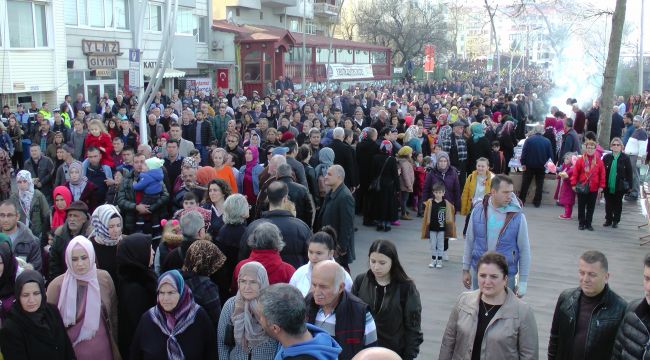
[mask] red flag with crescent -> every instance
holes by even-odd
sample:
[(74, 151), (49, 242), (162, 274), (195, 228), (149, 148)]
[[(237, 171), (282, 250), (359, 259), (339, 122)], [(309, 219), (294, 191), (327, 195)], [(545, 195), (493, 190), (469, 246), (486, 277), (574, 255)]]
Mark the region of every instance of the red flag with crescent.
[(217, 86), (220, 88), (224, 89), (228, 88), (228, 69), (217, 69)]
[(434, 58), (435, 50), (434, 45), (430, 44), (426, 44), (425, 47), (424, 71), (425, 72), (433, 72), (434, 70), (435, 65)]

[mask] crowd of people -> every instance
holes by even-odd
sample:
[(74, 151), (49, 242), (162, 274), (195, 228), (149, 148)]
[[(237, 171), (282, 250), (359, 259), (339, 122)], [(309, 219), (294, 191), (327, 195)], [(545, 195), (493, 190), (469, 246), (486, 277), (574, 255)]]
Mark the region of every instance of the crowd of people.
[[(147, 110), (146, 129), (140, 128), (136, 100), (120, 92), (113, 100), (105, 95), (95, 108), (78, 93), (74, 102), (69, 95), (59, 107), (3, 108), (0, 130), (0, 189), (5, 188), (0, 206), (0, 351), (5, 359), (121, 359), (339, 359), (417, 358), (422, 341), (420, 293), (402, 265), (394, 241), (378, 239), (358, 256), (368, 262), (368, 271), (351, 275), (349, 265), (357, 259), (355, 217), (382, 234), (405, 222), (421, 219), (421, 238), (429, 241), (432, 269), (441, 268), (448, 259), (449, 239), (458, 237), (456, 220), (464, 224), (463, 285), (470, 291), (460, 296), (445, 330), (440, 359), (538, 358), (538, 337), (534, 311), (519, 298), (526, 295), (531, 255), (524, 205), (531, 180), (537, 179), (533, 206), (541, 206), (541, 180), (547, 172), (558, 173), (557, 198), (569, 220), (577, 196), (580, 229), (590, 229), (597, 195), (604, 191), (607, 208), (606, 226), (616, 227), (621, 220), (621, 202), (639, 183), (637, 160), (645, 159), (650, 113), (637, 104), (628, 124), (612, 135), (611, 150), (603, 157), (590, 128), (597, 101), (585, 116), (577, 106), (574, 118), (557, 109), (531, 132), (526, 125), (543, 120), (545, 92), (550, 85), (536, 71), (516, 77), (516, 95), (493, 88), (492, 79), (454, 74), (447, 81), (297, 93), (283, 85), (265, 94), (215, 91), (174, 90), (169, 97), (162, 89)], [(615, 347), (614, 340), (626, 303), (607, 287), (607, 260), (602, 253), (587, 250), (580, 259), (580, 288), (562, 293), (556, 310), (549, 344), (549, 359), (608, 358), (615, 352), (637, 354), (623, 328)], [(516, 196), (510, 167), (519, 141), (524, 140), (520, 161), (523, 172), (520, 196)], [(642, 324), (626, 317), (630, 327), (647, 326), (648, 301), (637, 306)]]

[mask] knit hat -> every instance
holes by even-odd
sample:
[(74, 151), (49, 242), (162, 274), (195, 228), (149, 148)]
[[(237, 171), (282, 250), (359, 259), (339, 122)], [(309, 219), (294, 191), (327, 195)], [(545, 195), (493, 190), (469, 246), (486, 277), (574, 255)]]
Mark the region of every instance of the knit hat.
[(400, 157), (409, 157), (412, 155), (413, 151), (413, 149), (409, 146), (404, 146), (398, 151), (397, 156)]
[(152, 157), (152, 158), (147, 159), (146, 158), (145, 163), (149, 170), (152, 170), (157, 169), (163, 166), (164, 162), (164, 160), (156, 157)]

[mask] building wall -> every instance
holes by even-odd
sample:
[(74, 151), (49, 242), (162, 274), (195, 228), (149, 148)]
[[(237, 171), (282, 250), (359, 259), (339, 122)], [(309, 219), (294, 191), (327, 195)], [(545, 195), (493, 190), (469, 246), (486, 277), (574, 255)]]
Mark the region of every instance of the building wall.
[(9, 40), (8, 17), (12, 15), (7, 13), (7, 0), (0, 0), (0, 33), (3, 37), (0, 48), (0, 93), (2, 97), (1, 102), (14, 107), (19, 96), (29, 96), (40, 105), (44, 101), (49, 102), (51, 107), (63, 101), (67, 88), (65, 45), (65, 30), (63, 18), (63, 0), (53, 0), (46, 3), (47, 32), (48, 46), (44, 48), (11, 48)]

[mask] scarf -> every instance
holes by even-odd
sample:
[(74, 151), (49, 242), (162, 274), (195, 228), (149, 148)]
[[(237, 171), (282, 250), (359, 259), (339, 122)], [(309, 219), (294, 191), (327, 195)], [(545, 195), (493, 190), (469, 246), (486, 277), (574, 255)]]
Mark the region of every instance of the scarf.
[[(234, 329), (234, 336), (236, 344), (245, 349), (252, 348), (269, 340), (268, 336), (255, 317), (255, 309), (257, 305), (257, 299), (247, 300), (241, 295), (241, 288), (235, 296), (235, 306), (231, 318)], [(256, 279), (260, 287), (260, 291), (269, 286), (267, 273), (264, 267), (258, 262), (253, 261), (242, 266), (238, 275), (238, 281), (245, 275), (249, 275)]]
[(370, 129), (370, 127), (365, 127), (361, 132), (359, 136), (359, 141), (362, 141), (368, 138), (368, 133)]
[(328, 147), (323, 147), (318, 153), (318, 157), (319, 163), (315, 170), (317, 176), (325, 176), (329, 167), (333, 164), (334, 159), (335, 155), (333, 150)]
[(484, 128), (482, 124), (480, 123), (473, 123), (470, 127), (471, 132), (473, 141), (476, 142), (481, 138), (485, 136)]
[(80, 175), (78, 180), (74, 181), (70, 180), (69, 183), (70, 192), (72, 193), (73, 201), (79, 201), (82, 194), (87, 184), (88, 180), (86, 176), (82, 176), (82, 163), (78, 161), (73, 161), (69, 166), (68, 171), (69, 173), (74, 170), (78, 171)]
[(139, 233), (135, 233), (124, 237), (117, 248), (116, 256), (117, 272), (118, 278), (122, 281), (126, 280), (136, 282), (145, 288), (149, 299), (153, 304), (156, 294), (157, 278), (153, 271), (149, 268), (152, 244), (152, 239), (151, 235)]
[(167, 352), (167, 358), (170, 360), (183, 360), (185, 357), (176, 336), (184, 332), (188, 327), (194, 323), (196, 314), (200, 307), (194, 302), (191, 291), (185, 284), (181, 274), (178, 270), (171, 270), (162, 274), (158, 281), (158, 291), (165, 284), (169, 284), (179, 292), (180, 296), (179, 300), (175, 308), (170, 312), (166, 312), (159, 303), (147, 311), (152, 320), (168, 338), (166, 346)]
[[(85, 305), (85, 313), (82, 326), (79, 335), (76, 339), (71, 339), (74, 346), (83, 341), (93, 339), (99, 327), (101, 315), (101, 304), (100, 289), (97, 274), (97, 269), (95, 261), (95, 253), (93, 245), (88, 239), (83, 236), (77, 236), (71, 240), (66, 249), (65, 258), (67, 269), (63, 281), (58, 301), (58, 307), (65, 326), (67, 327), (76, 324), (77, 312), (77, 300), (78, 280), (87, 282), (87, 289)], [(81, 247), (87, 254), (90, 267), (88, 272), (82, 275), (76, 274), (73, 269), (72, 258), (72, 251), (77, 247)]]
[(20, 299), (20, 295), (24, 286), (28, 283), (35, 283), (39, 286), (41, 293), (41, 303), (39, 308), (34, 312), (26, 312), (22, 307), (19, 301), (15, 301), (12, 307), (11, 315), (15, 321), (21, 325), (21, 327), (27, 328), (28, 332), (31, 336), (51, 336), (52, 329), (56, 326), (56, 322), (61, 320), (53, 314), (54, 310), (47, 305), (46, 292), (43, 276), (38, 272), (34, 270), (26, 269), (15, 279), (14, 293), (16, 299)]
[(620, 152), (617, 154), (612, 153), (613, 160), (611, 164), (610, 171), (608, 175), (607, 184), (608, 182), (608, 190), (610, 194), (615, 194), (616, 190), (617, 166), (618, 160), (621, 154)]
[(226, 258), (218, 247), (210, 241), (202, 240), (195, 240), (189, 248), (185, 256), (183, 268), (183, 271), (191, 272), (203, 276), (211, 276), (215, 273), (222, 267), (226, 260)]
[[(64, 186), (59, 186), (54, 189), (53, 193), (53, 197), (54, 203), (51, 224), (51, 228), (54, 229), (64, 224), (66, 220), (66, 210), (72, 201), (73, 196), (68, 188)], [(56, 205), (56, 199), (60, 194), (65, 202), (65, 209), (59, 209)]]
[[(11, 243), (0, 243), (0, 258), (2, 261), (4, 268), (3, 272), (0, 276), (0, 298), (5, 298), (14, 293), (14, 289), (15, 281), (18, 265), (16, 259), (13, 255), (11, 247)], [(1, 307), (0, 311), (2, 311)]]
[(113, 205), (105, 204), (96, 208), (91, 217), (91, 223), (94, 229), (90, 237), (93, 237), (94, 241), (101, 245), (108, 246), (116, 246), (122, 238), (122, 235), (115, 239), (110, 238), (108, 227), (109, 220), (115, 215), (117, 215), (122, 223), (122, 217), (118, 209)]
[(252, 155), (252, 160), (250, 161), (246, 161), (245, 175), (252, 178), (252, 171), (254, 167), (258, 164), (259, 158), (259, 152), (257, 147), (253, 146), (250, 146), (245, 149), (245, 151), (250, 151)]
[(19, 199), (20, 204), (25, 215), (25, 225), (29, 227), (30, 223), (30, 215), (31, 205), (34, 194), (34, 185), (30, 171), (20, 170), (16, 176), (16, 181), (22, 180), (27, 181), (28, 185), (28, 189), (24, 191), (20, 190), (20, 186), (18, 191)]

